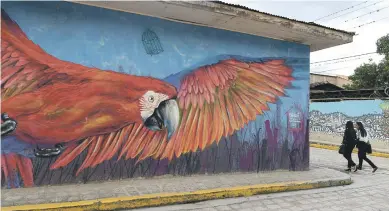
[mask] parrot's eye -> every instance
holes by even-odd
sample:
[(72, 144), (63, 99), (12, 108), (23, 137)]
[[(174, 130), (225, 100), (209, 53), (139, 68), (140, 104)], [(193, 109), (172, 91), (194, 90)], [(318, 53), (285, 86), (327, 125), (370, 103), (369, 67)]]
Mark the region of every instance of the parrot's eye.
[(149, 96), (148, 99), (149, 102), (152, 103), (154, 102), (154, 96)]

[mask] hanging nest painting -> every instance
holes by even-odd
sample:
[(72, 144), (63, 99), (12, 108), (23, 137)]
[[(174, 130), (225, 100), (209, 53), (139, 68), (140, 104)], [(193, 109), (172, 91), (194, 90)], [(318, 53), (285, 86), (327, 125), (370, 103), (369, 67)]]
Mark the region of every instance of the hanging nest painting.
[(147, 54), (152, 55), (156, 55), (164, 51), (161, 44), (159, 39), (156, 33), (153, 31), (149, 29), (148, 29), (142, 33), (142, 42), (144, 47)]

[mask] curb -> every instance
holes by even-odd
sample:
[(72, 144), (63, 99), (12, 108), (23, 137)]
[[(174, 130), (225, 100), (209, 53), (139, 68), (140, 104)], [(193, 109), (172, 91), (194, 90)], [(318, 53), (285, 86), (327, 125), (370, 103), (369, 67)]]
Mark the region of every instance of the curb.
[(226, 188), (203, 190), (191, 192), (171, 193), (150, 194), (146, 195), (126, 197), (108, 198), (83, 201), (46, 204), (24, 205), (18, 206), (2, 207), (2, 211), (35, 210), (69, 210), (76, 211), (99, 210), (133, 209), (138, 208), (161, 206), (167, 205), (189, 203), (198, 202), (208, 200), (228, 198), (239, 197), (245, 197), (255, 195), (291, 191), (340, 186), (348, 185), (352, 183), (351, 177), (346, 177), (330, 180), (321, 180), (267, 184), (255, 185)]
[[(316, 142), (310, 142), (310, 147), (325, 149), (330, 150), (338, 151), (340, 145), (333, 144), (329, 144)], [(369, 155), (377, 157), (389, 158), (389, 153), (377, 151), (376, 152), (373, 148), (373, 152), (370, 154)], [(358, 152), (355, 148), (353, 151), (353, 153), (357, 153)]]

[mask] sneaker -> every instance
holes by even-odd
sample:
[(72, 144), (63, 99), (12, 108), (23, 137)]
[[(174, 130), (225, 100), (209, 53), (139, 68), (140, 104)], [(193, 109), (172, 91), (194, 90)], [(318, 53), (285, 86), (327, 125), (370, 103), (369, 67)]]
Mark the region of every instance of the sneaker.
[(351, 168), (349, 168), (345, 169), (346, 172), (350, 172), (351, 170)]
[(355, 165), (350, 168), (355, 172), (357, 170), (357, 166)]
[(358, 164), (355, 168), (354, 172), (357, 172), (358, 170), (362, 170), (362, 169)]
[(372, 170), (373, 173), (377, 171), (378, 167), (373, 168), (373, 172)]

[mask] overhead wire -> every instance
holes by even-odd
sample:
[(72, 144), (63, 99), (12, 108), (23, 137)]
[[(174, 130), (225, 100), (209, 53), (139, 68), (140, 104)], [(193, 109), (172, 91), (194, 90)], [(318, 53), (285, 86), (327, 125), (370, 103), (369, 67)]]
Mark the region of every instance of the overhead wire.
[(311, 64), (324, 63), (322, 62), (334, 61), (344, 59), (351, 58), (355, 57), (368, 55), (372, 54), (376, 54), (376, 52), (371, 52), (367, 53), (361, 54), (349, 56), (336, 58), (332, 59), (326, 60), (315, 62), (309, 63)]
[[(319, 66), (327, 65), (344, 62), (347, 62), (355, 60), (363, 59), (365, 55), (366, 56), (369, 55), (376, 54), (376, 52), (369, 52), (371, 53), (367, 53), (355, 55), (344, 57), (337, 58), (310, 63), (310, 65)], [(371, 14), (380, 12), (385, 9), (389, 8), (389, 6), (385, 6), (385, 7), (380, 8), (361, 15), (355, 17), (344, 21), (344, 22), (348, 22), (357, 19)], [(353, 13), (380, 3), (384, 1), (383, 0), (368, 5), (364, 7), (345, 13), (329, 19), (330, 20), (331, 20)], [(366, 1), (361, 3), (347, 8), (328, 15), (322, 17), (315, 20), (313, 21), (316, 21), (332, 16), (351, 9), (363, 4), (367, 3), (369, 1)], [(324, 70), (321, 71), (311, 72), (316, 74), (323, 73), (331, 72), (342, 69), (350, 68), (353, 66), (346, 66), (348, 67), (343, 67)], [(352, 28), (357, 28), (361, 27), (378, 22), (379, 21), (389, 18), (389, 16), (384, 18), (383, 18), (366, 23), (360, 25)]]
[[(343, 60), (335, 62), (329, 63), (325, 63), (313, 64), (312, 68), (313, 67), (319, 67), (332, 65), (342, 63), (346, 63), (358, 60), (365, 59), (361, 57), (357, 58), (356, 58), (345, 60)], [(371, 59), (371, 58), (372, 57), (368, 58)]]
[(315, 20), (313, 20), (313, 22), (326, 18), (339, 13), (345, 11), (346, 11), (360, 5), (367, 3), (369, 1), (365, 1), (361, 3), (355, 5), (341, 10), (330, 14), (319, 18)]
[[(330, 63), (325, 63), (313, 64), (315, 69), (315, 67), (327, 66), (333, 64), (344, 62), (348, 62), (356, 60), (363, 59), (363, 56), (359, 56), (361, 57), (355, 57), (351, 58), (351, 59), (338, 61)], [(337, 70), (348, 68), (354, 67), (352, 66), (346, 66), (348, 67), (344, 67), (329, 69), (320, 71), (312, 72), (310, 73), (317, 73), (315, 74), (330, 72)]]
[(347, 13), (342, 14), (333, 18), (327, 20), (325, 21), (329, 21), (335, 19), (339, 17), (341, 17), (345, 15), (350, 14), (354, 12), (358, 11), (362, 9), (364, 9), (371, 6), (375, 5), (384, 1), (385, 0), (381, 0), (381, 1), (373, 3), (374, 4), (370, 4), (367, 6), (354, 10)]
[(338, 60), (334, 62), (326, 62), (314, 64), (309, 64), (312, 65), (314, 67), (328, 66), (329, 65), (341, 63), (349, 62), (362, 59), (366, 59), (362, 56), (360, 57), (356, 57), (349, 59), (342, 60)]
[(354, 67), (352, 66), (346, 66), (348, 67), (344, 67), (338, 68), (330, 69), (322, 71), (312, 72), (310, 73), (317, 73), (315, 74), (322, 73), (331, 72), (335, 70), (337, 70), (349, 68)]
[(389, 16), (376, 20), (369, 22), (356, 26), (352, 28), (350, 28), (348, 29), (360, 28), (365, 26), (368, 25), (381, 21), (389, 18)]
[(366, 13), (362, 15), (343, 21), (346, 22), (360, 18), (365, 16), (378, 12), (376, 13), (380, 12), (385, 9), (389, 8), (389, 6), (387, 6), (382, 8), (369, 12), (370, 13)]

